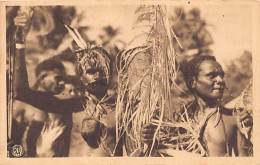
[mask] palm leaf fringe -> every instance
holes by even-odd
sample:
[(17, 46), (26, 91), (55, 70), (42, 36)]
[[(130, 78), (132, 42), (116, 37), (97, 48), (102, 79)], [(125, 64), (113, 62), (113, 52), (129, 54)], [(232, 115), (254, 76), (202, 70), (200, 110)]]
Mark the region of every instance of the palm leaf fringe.
[(134, 29), (139, 29), (132, 42), (137, 42), (139, 46), (122, 51), (118, 56), (118, 94), (116, 112), (117, 110), (117, 142), (124, 134), (127, 143), (131, 143), (131, 147), (128, 146), (127, 149), (130, 154), (138, 150), (143, 150), (144, 146), (140, 138), (140, 133), (142, 126), (146, 123), (151, 122), (152, 119), (157, 119), (157, 128), (152, 146), (148, 146), (148, 155), (151, 155), (151, 151), (154, 146), (155, 139), (160, 132), (160, 128), (164, 120), (169, 119), (172, 111), (171, 98), (171, 87), (176, 77), (176, 58), (173, 46), (172, 38), (174, 37), (170, 27), (167, 14), (167, 10), (165, 6), (140, 6), (136, 12), (138, 16)]

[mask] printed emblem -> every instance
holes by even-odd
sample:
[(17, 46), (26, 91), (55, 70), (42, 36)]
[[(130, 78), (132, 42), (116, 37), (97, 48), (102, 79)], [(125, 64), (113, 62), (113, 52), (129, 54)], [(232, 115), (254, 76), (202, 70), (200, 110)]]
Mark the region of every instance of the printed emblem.
[(14, 145), (13, 147), (12, 145), (11, 152), (14, 157), (22, 157), (24, 154), (24, 149), (22, 145)]

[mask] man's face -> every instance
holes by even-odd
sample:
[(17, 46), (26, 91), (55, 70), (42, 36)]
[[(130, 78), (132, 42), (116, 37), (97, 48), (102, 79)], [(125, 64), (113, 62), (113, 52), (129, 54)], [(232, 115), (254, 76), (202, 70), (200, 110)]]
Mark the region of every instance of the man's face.
[(52, 70), (45, 70), (41, 71), (41, 72), (38, 77), (40, 81), (40, 85), (44, 90), (45, 92), (50, 93), (54, 95), (60, 94), (64, 89), (64, 85), (63, 76), (65, 75), (64, 72), (59, 69), (56, 69)]
[(90, 92), (98, 93), (103, 91), (106, 90), (107, 86), (107, 84), (104, 72), (100, 69), (96, 68), (89, 68), (82, 74), (81, 79), (83, 83)]
[(198, 75), (196, 79), (195, 77), (193, 89), (196, 94), (203, 99), (209, 101), (216, 101), (221, 99), (222, 98), (225, 87), (224, 74), (224, 72), (221, 66), (218, 62), (209, 60), (206, 60), (201, 63), (198, 69)]

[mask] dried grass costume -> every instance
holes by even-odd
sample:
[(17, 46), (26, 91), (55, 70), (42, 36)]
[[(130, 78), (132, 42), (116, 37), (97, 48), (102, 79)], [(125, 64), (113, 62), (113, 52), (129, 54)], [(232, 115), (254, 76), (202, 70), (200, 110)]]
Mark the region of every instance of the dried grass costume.
[[(95, 95), (90, 93), (86, 88), (83, 93), (86, 101), (82, 106), (84, 107), (84, 111), (79, 112), (74, 114), (83, 119), (76, 122), (82, 122), (82, 136), (87, 143), (91, 148), (96, 149), (91, 151), (91, 155), (96, 156), (116, 156), (122, 155), (119, 144), (116, 146), (116, 132), (115, 111), (115, 107), (116, 97), (114, 90), (107, 90), (104, 96), (99, 100)], [(109, 82), (110, 74), (111, 63), (110, 58), (107, 52), (103, 48), (99, 47), (94, 47), (81, 50), (77, 52), (78, 60), (78, 65), (77, 70), (80, 77), (83, 72), (85, 72), (89, 69), (95, 69), (100, 70), (104, 72), (106, 82), (103, 84), (107, 86)], [(81, 125), (81, 123), (78, 124)]]
[[(86, 88), (81, 91), (85, 99), (82, 103), (83, 111), (73, 114), (81, 120), (77, 121), (76, 126), (82, 129), (81, 134), (84, 139), (91, 148), (91, 156), (117, 156), (122, 155), (122, 150), (121, 143), (116, 143), (116, 133), (115, 110), (115, 92), (108, 90), (105, 88), (103, 89), (107, 91), (101, 91), (104, 95), (100, 100), (94, 95), (99, 93), (88, 90), (88, 84), (84, 84)], [(64, 24), (67, 29), (74, 40), (80, 49), (76, 52), (78, 61), (77, 64), (77, 72), (79, 77), (83, 80), (84, 78), (82, 74), (87, 73), (87, 69), (100, 70), (105, 77), (101, 81), (102, 85), (108, 87), (110, 80), (112, 63), (109, 54), (101, 47), (95, 46), (93, 47), (85, 42), (79, 33), (78, 30)]]

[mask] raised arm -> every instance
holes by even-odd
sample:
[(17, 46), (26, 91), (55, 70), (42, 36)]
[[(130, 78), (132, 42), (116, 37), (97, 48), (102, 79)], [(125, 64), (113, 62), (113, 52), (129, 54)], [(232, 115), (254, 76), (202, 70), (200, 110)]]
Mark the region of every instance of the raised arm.
[(79, 99), (75, 99), (63, 100), (56, 97), (55, 96), (45, 92), (31, 90), (29, 86), (25, 58), (25, 53), (26, 37), (30, 29), (31, 23), (31, 17), (27, 13), (19, 11), (17, 16), (14, 20), (16, 27), (16, 44), (15, 42), (16, 47), (14, 57), (14, 77), (13, 81), (14, 89), (14, 95), (15, 99), (25, 102), (39, 109), (47, 112), (56, 113), (70, 113), (73, 111), (78, 111), (82, 109), (82, 104), (83, 98)]
[(28, 77), (26, 68), (25, 55), (25, 43), (26, 37), (30, 29), (31, 23), (31, 19), (28, 13), (23, 12), (19, 10), (18, 15), (14, 20), (14, 21), (16, 28), (16, 40), (15, 47), (16, 47), (14, 55), (14, 80), (13, 78), (14, 86), (14, 94), (15, 98), (18, 98), (25, 94), (28, 90), (30, 90), (28, 81)]

